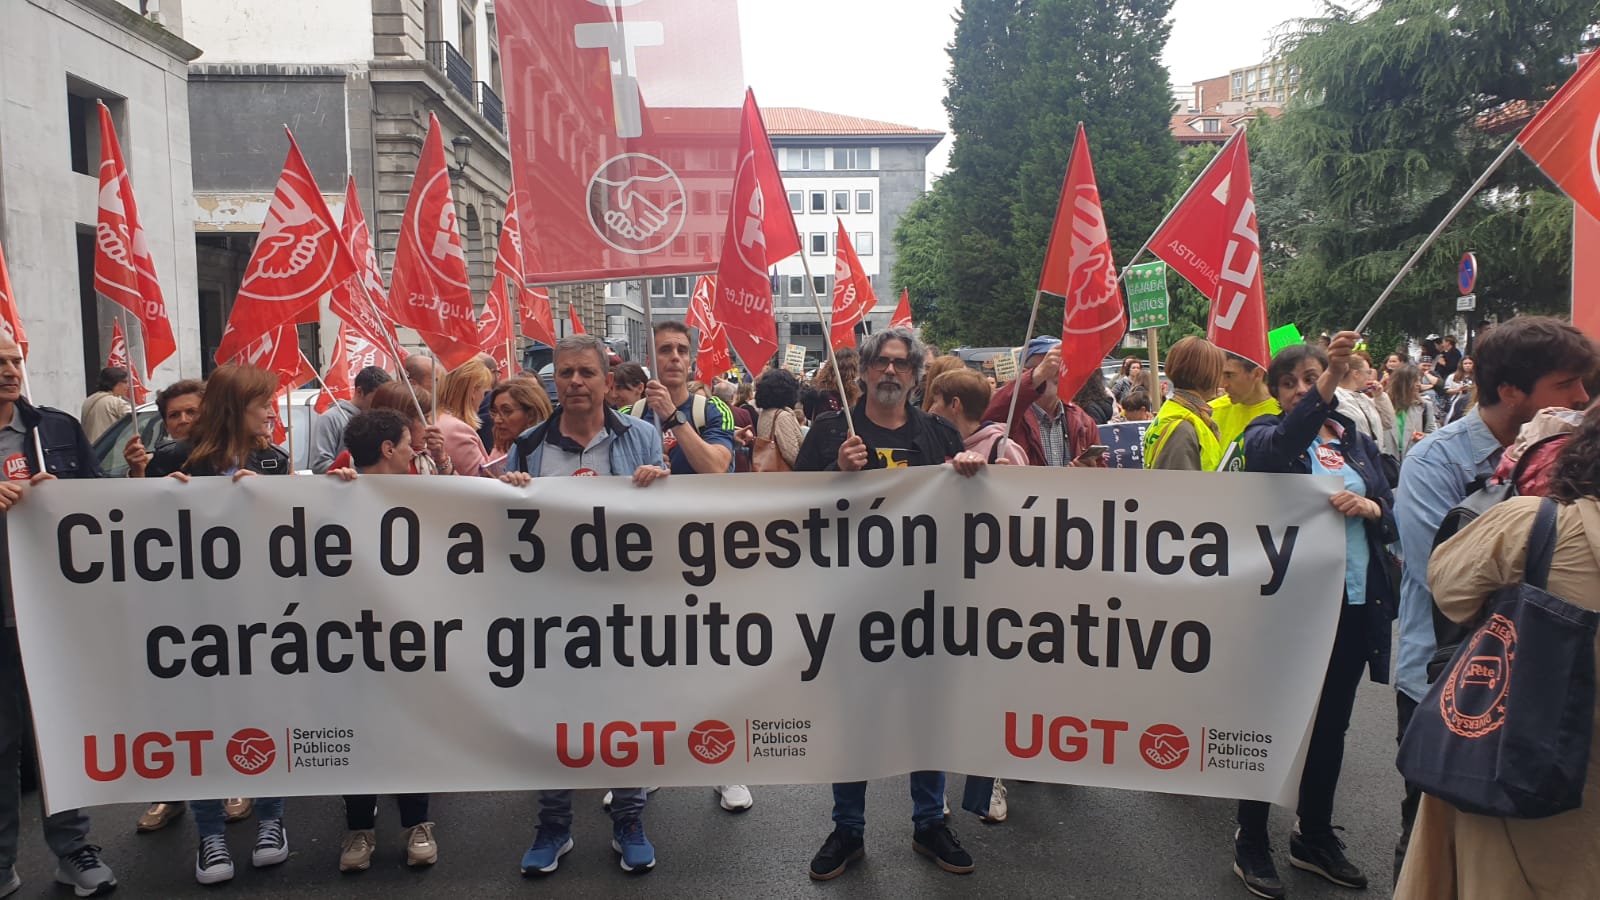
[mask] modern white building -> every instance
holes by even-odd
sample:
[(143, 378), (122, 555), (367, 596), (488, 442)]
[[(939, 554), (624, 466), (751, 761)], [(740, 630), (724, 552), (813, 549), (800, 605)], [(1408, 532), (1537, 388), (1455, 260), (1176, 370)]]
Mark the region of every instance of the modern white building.
[(93, 276), (100, 142), (97, 100), (108, 104), (130, 174), (149, 249), (163, 292), (179, 348), (176, 356), (157, 370), (158, 382), (199, 371), (199, 318), (194, 305), (196, 270), (190, 226), (193, 210), (187, 82), (188, 64), (201, 52), (155, 20), (149, 0), (6, 0), (0, 3), (0, 195), (0, 236), (30, 349), (28, 363), (32, 400), (75, 412), (107, 358), (117, 307), (94, 294)]
[[(890, 279), (896, 254), (892, 235), (902, 214), (926, 189), (926, 157), (943, 138), (943, 132), (800, 108), (774, 107), (762, 110), (803, 245), (801, 253), (780, 262), (774, 269), (773, 286), (780, 344), (801, 344), (818, 357), (824, 352), (825, 336), (806, 286), (808, 278), (825, 311), (831, 308), (838, 229), (842, 221), (880, 302), (867, 319), (864, 331), (886, 328), (899, 298), (891, 294)], [(642, 354), (643, 308), (634, 286), (614, 285), (607, 301), (609, 336), (629, 338), (636, 357)], [(657, 321), (686, 318), (694, 277), (652, 279), (649, 283), (652, 311)]]

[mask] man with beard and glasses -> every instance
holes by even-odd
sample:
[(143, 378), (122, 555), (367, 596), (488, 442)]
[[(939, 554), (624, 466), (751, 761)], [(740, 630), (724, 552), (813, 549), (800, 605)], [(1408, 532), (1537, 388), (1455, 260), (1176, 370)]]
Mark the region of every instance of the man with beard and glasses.
[[(925, 350), (908, 328), (893, 328), (867, 336), (860, 349), (865, 392), (852, 411), (855, 434), (850, 434), (842, 410), (820, 414), (804, 440), (794, 466), (796, 471), (855, 471), (944, 464), (950, 460), (958, 473), (968, 477), (984, 469), (984, 455), (964, 449), (961, 433), (948, 422), (910, 404), (912, 387), (921, 383), (925, 365)], [(974, 870), (973, 860), (944, 821), (945, 773), (919, 770), (909, 775), (914, 827), (913, 850), (933, 859), (943, 870), (963, 875)], [(867, 782), (834, 783), (833, 830), (810, 864), (810, 876), (816, 880), (830, 880), (863, 855)]]

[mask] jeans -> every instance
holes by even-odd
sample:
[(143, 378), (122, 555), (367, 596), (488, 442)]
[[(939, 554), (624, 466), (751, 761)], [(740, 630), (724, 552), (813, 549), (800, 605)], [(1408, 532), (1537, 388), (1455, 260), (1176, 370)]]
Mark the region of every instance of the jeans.
[(965, 775), (960, 808), (982, 817), (989, 814), (995, 777)]
[[(1331, 835), (1334, 798), (1342, 766), (1345, 740), (1357, 692), (1367, 661), (1363, 619), (1365, 610), (1345, 604), (1341, 606), (1340, 618), (1308, 747), (1299, 789), (1298, 813), (1302, 835), (1315, 838)], [(1243, 837), (1266, 841), (1270, 803), (1241, 800), (1237, 820)]]
[[(219, 799), (191, 801), (190, 807), (193, 813), (198, 835), (202, 838), (209, 836), (224, 834), (226, 822), (223, 807), (224, 800)], [(283, 818), (284, 800), (280, 798), (255, 798), (253, 808), (258, 821), (263, 821)]]
[[(1404, 785), (1404, 794), (1401, 806), (1401, 832), (1395, 848), (1394, 878), (1396, 885), (1403, 864), (1420, 802), (1421, 792), (1417, 786), (1407, 780)], [(1418, 707), (1418, 703), (1403, 692), (1397, 691), (1397, 745), (1402, 738)]]
[[(914, 829), (920, 830), (943, 823), (945, 773), (941, 771), (914, 771), (909, 774), (909, 785), (913, 806)], [(867, 782), (833, 783), (834, 804), (832, 817), (837, 827), (859, 834), (864, 834)]]
[[(11, 871), (17, 860), (20, 822), (20, 759), (23, 742), (33, 740), (32, 716), (29, 711), (16, 628), (0, 626), (0, 872)], [(88, 845), (89, 819), (78, 810), (67, 810), (43, 817), (43, 829), (47, 845), (57, 857), (63, 857)], [(40, 802), (43, 816), (43, 793), (41, 789)]]
[[(573, 817), (572, 806), (574, 791), (570, 789), (537, 791), (539, 809), (538, 816), (540, 828), (549, 827), (570, 833)], [(641, 816), (646, 804), (648, 793), (644, 787), (614, 788), (610, 814), (614, 823)]]
[[(377, 810), (377, 797), (373, 795), (344, 795), (347, 829), (351, 831), (375, 829)], [(406, 830), (428, 821), (430, 795), (426, 793), (395, 794), (395, 799), (399, 810), (401, 827)]]

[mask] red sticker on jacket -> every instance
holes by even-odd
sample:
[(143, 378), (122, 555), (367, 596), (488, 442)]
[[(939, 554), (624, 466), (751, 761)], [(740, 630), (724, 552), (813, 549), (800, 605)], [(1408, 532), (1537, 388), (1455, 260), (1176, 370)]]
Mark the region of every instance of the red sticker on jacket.
[(1345, 468), (1345, 460), (1338, 449), (1324, 445), (1316, 448), (1316, 454), (1319, 461), (1324, 468), (1335, 471)]
[(7, 458), (4, 463), (4, 474), (6, 479), (11, 481), (28, 480), (31, 476), (31, 471), (28, 462), (23, 454), (17, 453)]
[(590, 468), (580, 468), (573, 472), (573, 477), (598, 477), (597, 471)]

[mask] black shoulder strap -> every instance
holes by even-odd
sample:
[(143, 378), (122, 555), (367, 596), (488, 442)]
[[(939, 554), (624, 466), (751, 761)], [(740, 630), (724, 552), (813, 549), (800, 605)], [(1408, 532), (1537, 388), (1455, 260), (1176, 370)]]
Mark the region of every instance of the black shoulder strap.
[(1553, 499), (1546, 497), (1541, 502), (1531, 531), (1527, 551), (1524, 582), (1545, 591), (1553, 555), (1558, 505)]

